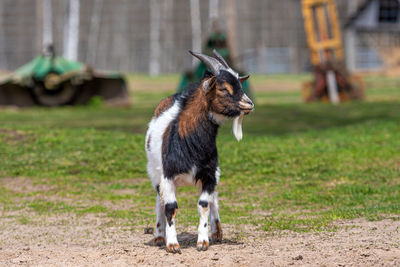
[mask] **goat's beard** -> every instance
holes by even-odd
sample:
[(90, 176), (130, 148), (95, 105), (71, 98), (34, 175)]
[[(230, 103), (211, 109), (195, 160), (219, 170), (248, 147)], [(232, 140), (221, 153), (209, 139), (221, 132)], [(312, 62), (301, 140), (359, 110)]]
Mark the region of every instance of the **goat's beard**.
[(244, 114), (242, 111), (241, 114), (233, 119), (233, 123), (232, 127), (233, 133), (238, 142), (239, 141), (241, 140), (243, 136), (242, 127), (242, 123), (244, 115)]

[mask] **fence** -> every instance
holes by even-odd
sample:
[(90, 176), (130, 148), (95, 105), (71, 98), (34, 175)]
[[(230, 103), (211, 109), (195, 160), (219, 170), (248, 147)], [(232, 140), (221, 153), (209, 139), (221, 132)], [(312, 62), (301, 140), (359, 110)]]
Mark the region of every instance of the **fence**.
[[(252, 0), (248, 1), (228, 0), (67, 0), (0, 0), (0, 69), (13, 70), (30, 60), (42, 50), (43, 40), (49, 37), (45, 25), (46, 19), (51, 19), (50, 34), (58, 54), (67, 54), (71, 22), (71, 2), (77, 2), (79, 6), (78, 26), (77, 59), (101, 69), (108, 69), (131, 72), (157, 73), (180, 72), (189, 69), (192, 65), (192, 58), (186, 51), (200, 46), (199, 41), (204, 42), (211, 30), (211, 18), (218, 18), (222, 29), (234, 26), (235, 33), (236, 59), (240, 67), (254, 73), (301, 72), (309, 69), (310, 65), (300, 5), (300, 0)], [(356, 60), (363, 66), (376, 66), (381, 60), (379, 54), (373, 55), (375, 48), (361, 43), (356, 46), (361, 48), (357, 53)], [(345, 21), (350, 9), (356, 0), (337, 0), (341, 22)], [(365, 53), (376, 63), (363, 62)], [(235, 12), (233, 24), (229, 25), (229, 17)], [(51, 5), (51, 13), (45, 12), (48, 1)], [(193, 17), (201, 18), (194, 22)], [(228, 8), (233, 5), (233, 11)]]

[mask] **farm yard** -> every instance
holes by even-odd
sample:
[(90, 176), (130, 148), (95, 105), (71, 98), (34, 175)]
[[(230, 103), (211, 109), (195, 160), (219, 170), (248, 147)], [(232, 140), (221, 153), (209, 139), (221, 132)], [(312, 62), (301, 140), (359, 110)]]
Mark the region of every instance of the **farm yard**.
[(376, 75), (366, 76), (366, 101), (335, 105), (319, 103), (303, 104), (301, 98), (301, 83), (310, 79), (311, 75), (301, 74), (281, 75), (252, 75), (251, 80), (257, 109), (243, 121), (244, 139), (238, 143), (231, 132), (231, 121), (225, 122), (217, 139), (222, 179), (218, 188), (221, 220), (224, 236), (223, 242), (211, 246), (207, 252), (196, 252), (198, 215), (196, 205), (198, 199), (196, 187), (179, 188), (177, 224), (178, 239), (182, 247), (182, 255), (168, 255), (164, 248), (151, 246), (153, 235), (144, 233), (155, 226), (154, 208), (156, 195), (146, 174), (145, 133), (155, 107), (161, 99), (173, 93), (179, 80), (179, 75), (162, 75), (155, 78), (145, 75), (131, 75), (127, 77), (132, 106), (123, 108), (109, 107), (99, 99), (93, 99), (88, 106), (49, 108), (0, 108), (0, 265), (56, 266), (98, 265), (115, 266), (123, 265), (232, 266), (282, 266), (293, 265), (326, 266), (368, 266), (373, 265), (396, 266), (400, 264), (400, 79)]
[(0, 266), (315, 266), (400, 266), (400, 0), (202, 0), (34, 0), (0, 0)]

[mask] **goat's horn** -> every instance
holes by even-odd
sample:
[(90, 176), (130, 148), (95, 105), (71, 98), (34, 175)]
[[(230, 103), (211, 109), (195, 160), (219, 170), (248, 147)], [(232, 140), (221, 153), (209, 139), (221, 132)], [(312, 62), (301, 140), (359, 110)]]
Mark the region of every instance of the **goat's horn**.
[(213, 53), (218, 60), (224, 67), (228, 69), (230, 68), (229, 66), (223, 57), (214, 49), (213, 48)]
[(219, 61), (214, 58), (208, 56), (200, 53), (194, 52), (189, 50), (189, 53), (196, 57), (200, 60), (207, 65), (207, 66), (211, 71), (214, 75), (218, 75), (221, 69), (225, 68), (224, 67)]

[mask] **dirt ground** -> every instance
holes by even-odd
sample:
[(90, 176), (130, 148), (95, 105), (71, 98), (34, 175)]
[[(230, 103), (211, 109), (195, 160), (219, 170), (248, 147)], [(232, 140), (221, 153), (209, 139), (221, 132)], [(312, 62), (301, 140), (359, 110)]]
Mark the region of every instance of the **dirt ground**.
[(151, 246), (152, 235), (144, 234), (145, 226), (116, 226), (111, 219), (90, 215), (79, 217), (72, 215), (62, 215), (53, 217), (33, 216), (29, 223), (18, 222), (16, 213), (2, 211), (0, 218), (0, 266), (163, 266), (286, 266), (290, 265), (299, 266), (400, 266), (400, 220), (387, 220), (370, 222), (362, 219), (350, 221), (338, 222), (339, 230), (335, 232), (309, 233), (277, 232), (272, 234), (258, 231), (249, 226), (231, 226), (223, 224), (224, 234), (223, 242), (211, 246), (206, 252), (197, 252), (195, 248), (196, 240), (196, 226), (184, 229), (178, 225), (178, 239), (182, 248), (182, 254), (169, 254), (162, 248)]

